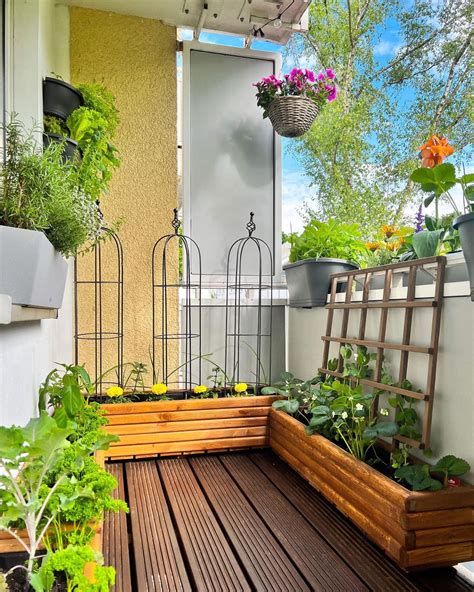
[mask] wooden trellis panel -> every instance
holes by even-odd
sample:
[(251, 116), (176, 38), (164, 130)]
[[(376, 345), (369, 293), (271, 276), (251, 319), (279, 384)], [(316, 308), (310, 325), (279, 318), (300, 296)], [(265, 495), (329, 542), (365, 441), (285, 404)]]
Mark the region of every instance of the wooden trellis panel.
[[(438, 351), (446, 258), (440, 256), (403, 262), (376, 268), (347, 271), (331, 275), (330, 301), (326, 307), (328, 311), (326, 333), (322, 338), (324, 342), (322, 366), (319, 372), (342, 379), (349, 379), (343, 376), (343, 360), (340, 354), (336, 371), (329, 370), (328, 365), (331, 342), (360, 346), (376, 350), (376, 359), (373, 377), (369, 379), (351, 378), (366, 386), (424, 401), (421, 441), (398, 435), (394, 439), (418, 448), (429, 448)], [(381, 382), (385, 349), (400, 351), (400, 362), (398, 372), (398, 385), (407, 378), (409, 353), (424, 354), (428, 356), (426, 385), (424, 392), (417, 392), (396, 386), (386, 385)], [(431, 332), (428, 347), (412, 343), (412, 328), (415, 310), (422, 308), (432, 309)], [(415, 299), (417, 271), (429, 264), (434, 280), (434, 293), (432, 297)], [(403, 329), (401, 342), (387, 341), (387, 322), (390, 309), (405, 309)], [(394, 271), (407, 273), (408, 278), (406, 294), (403, 299), (391, 300), (393, 276)], [(369, 309), (380, 309), (378, 340), (366, 339), (367, 314)], [(373, 276), (382, 272), (384, 276), (383, 299), (376, 301), (369, 301), (369, 293)], [(350, 310), (360, 310), (359, 330), (357, 338), (348, 336)], [(343, 311), (340, 335), (333, 335), (334, 311), (338, 309)], [(363, 284), (361, 301), (353, 301), (353, 282)], [(346, 284), (345, 302), (337, 302), (337, 285), (342, 282)]]

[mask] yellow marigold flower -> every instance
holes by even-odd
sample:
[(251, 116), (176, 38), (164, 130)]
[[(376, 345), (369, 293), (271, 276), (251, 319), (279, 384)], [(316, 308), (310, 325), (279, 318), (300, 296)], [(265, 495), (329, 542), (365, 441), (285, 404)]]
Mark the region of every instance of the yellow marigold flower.
[(389, 243), (387, 243), (386, 248), (390, 251), (395, 252), (393, 251), (398, 251), (400, 248), (402, 243), (398, 240), (396, 240)]
[(236, 385), (235, 383), (234, 389), (236, 393), (242, 393), (246, 392), (248, 387), (246, 383), (237, 383)]
[(384, 225), (381, 228), (381, 232), (386, 236), (384, 237), (389, 238), (392, 236), (397, 232), (397, 228), (393, 225)]
[(158, 384), (153, 384), (151, 388), (151, 392), (156, 395), (163, 395), (167, 393), (168, 389), (166, 385), (162, 383), (156, 383)]
[(373, 252), (377, 250), (382, 246), (380, 242), (367, 242), (365, 245), (367, 249), (368, 249)]
[(193, 390), (195, 394), (202, 394), (208, 391), (208, 387), (205, 385), (197, 385), (199, 386), (195, 386)]
[(107, 396), (113, 398), (123, 396), (124, 392), (122, 388), (118, 386), (110, 386), (106, 391)]

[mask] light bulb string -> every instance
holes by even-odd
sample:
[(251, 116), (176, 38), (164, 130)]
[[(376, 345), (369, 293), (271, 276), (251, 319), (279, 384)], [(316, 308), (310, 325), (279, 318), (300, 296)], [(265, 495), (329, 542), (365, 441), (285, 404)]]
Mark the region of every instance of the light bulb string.
[(254, 37), (257, 37), (259, 33), (261, 37), (264, 37), (263, 28), (274, 22), (278, 20), (281, 20), (281, 18), (290, 7), (294, 4), (296, 0), (292, 0), (288, 6), (275, 17), (269, 20), (257, 29), (254, 28), (254, 32), (253, 33)]

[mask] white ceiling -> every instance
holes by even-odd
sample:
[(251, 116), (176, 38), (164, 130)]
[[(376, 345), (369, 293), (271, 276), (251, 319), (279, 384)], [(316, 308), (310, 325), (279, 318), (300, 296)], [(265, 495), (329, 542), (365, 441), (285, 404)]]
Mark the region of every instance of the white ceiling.
[[(282, 44), (286, 44), (294, 30), (307, 30), (307, 11), (311, 0), (126, 0), (61, 0), (65, 4), (162, 20), (169, 25), (197, 30), (206, 30), (232, 34), (250, 38), (254, 29), (259, 27), (270, 19), (275, 18), (287, 8), (281, 19), (282, 25), (278, 27), (271, 23), (263, 28), (265, 40)], [(203, 8), (207, 3), (207, 10)]]

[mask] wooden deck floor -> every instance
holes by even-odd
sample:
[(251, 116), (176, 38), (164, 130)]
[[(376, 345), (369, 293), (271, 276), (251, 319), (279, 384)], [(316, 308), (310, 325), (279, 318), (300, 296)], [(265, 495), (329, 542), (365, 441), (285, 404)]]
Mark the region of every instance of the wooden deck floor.
[(110, 464), (107, 469), (119, 479), (118, 494), (130, 504), (130, 515), (106, 516), (103, 548), (106, 562), (117, 568), (116, 592), (179, 591), (218, 592), (247, 591), (294, 592), (314, 590), (324, 592), (354, 592), (371, 590), (376, 592), (467, 591), (473, 589), (452, 568), (407, 575), (399, 569), (364, 537), (359, 531), (309, 485), (270, 451), (164, 459), (157, 461), (138, 461)]

